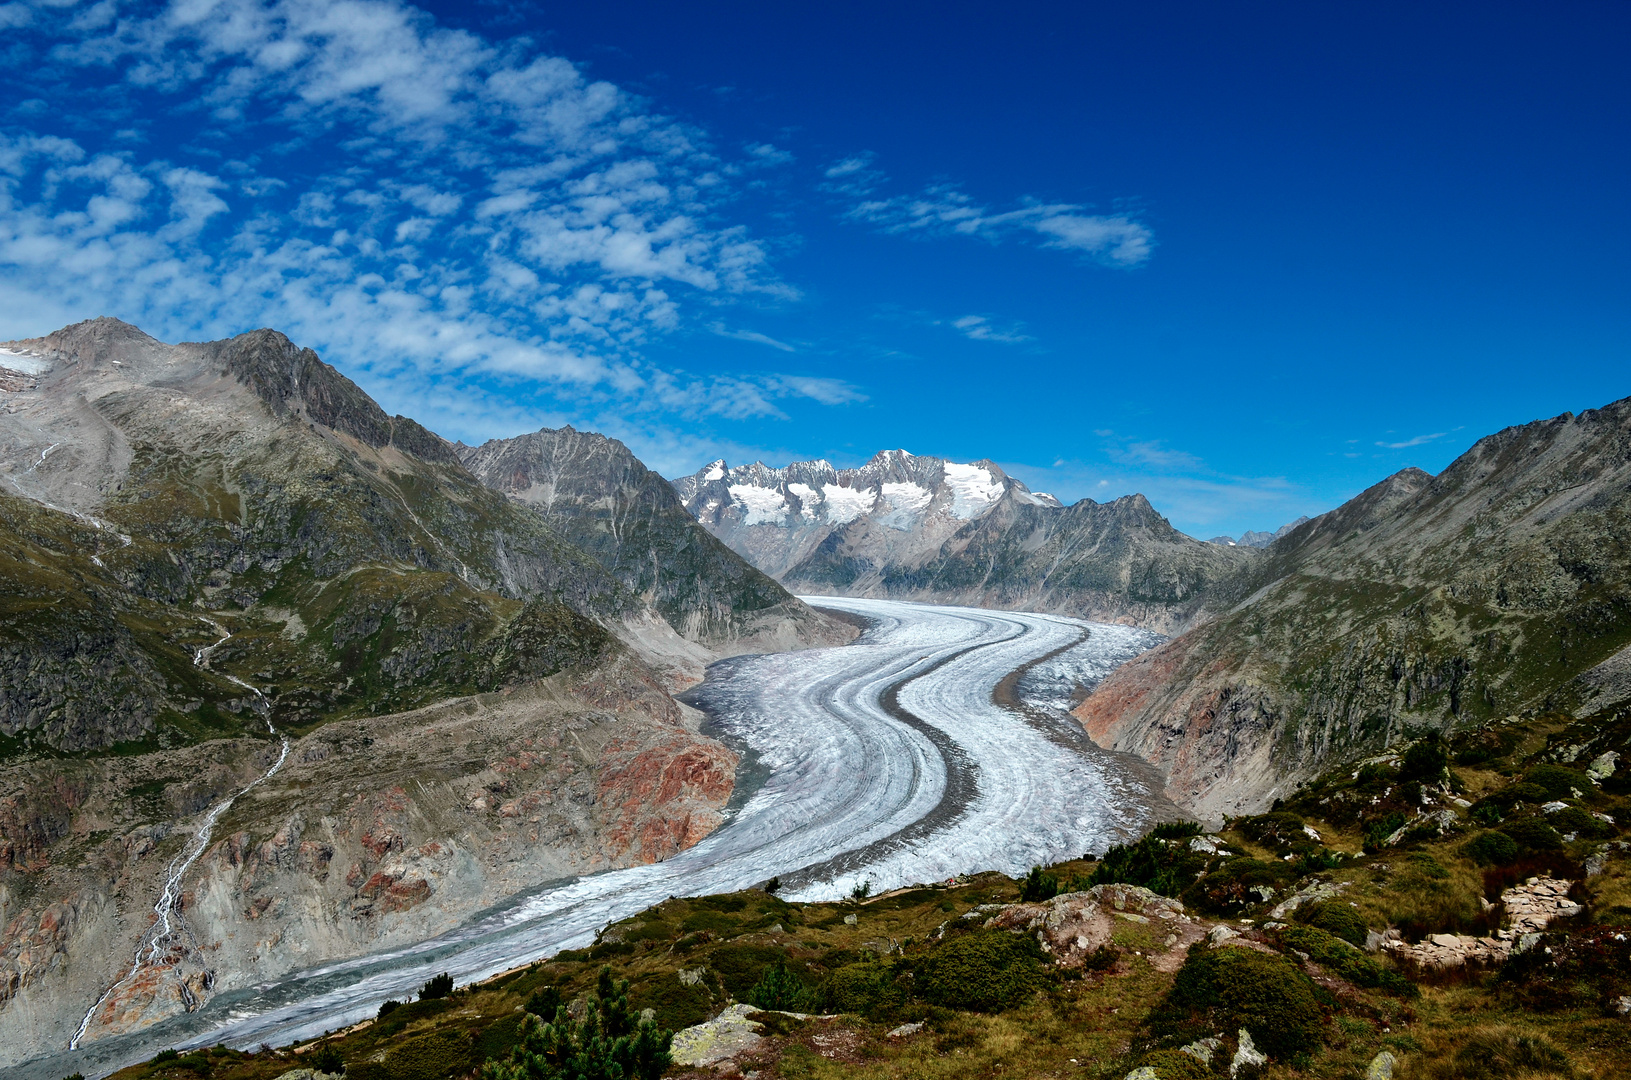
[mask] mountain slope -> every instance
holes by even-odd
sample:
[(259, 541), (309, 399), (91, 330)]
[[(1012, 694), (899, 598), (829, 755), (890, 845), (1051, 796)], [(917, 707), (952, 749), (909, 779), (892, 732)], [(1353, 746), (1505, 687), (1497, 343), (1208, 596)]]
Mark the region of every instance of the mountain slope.
[(1086, 499), (1068, 508), (1046, 493), (1034, 493), (988, 460), (966, 464), (886, 450), (859, 469), (839, 470), (824, 461), (794, 463), (780, 470), (759, 463), (730, 469), (719, 461), (673, 483), (689, 510), (709, 529), (745, 557), (795, 591), (1023, 608), (1129, 622), (1167, 633), (1184, 624), (1208, 589), (1253, 559), (1254, 552), (1201, 543), (1176, 531), (1139, 495), (1101, 504)]
[[(137, 1030), (244, 984), (318, 962), (420, 941), (517, 892), (563, 876), (666, 858), (710, 833), (733, 789), (736, 754), (700, 732), (642, 658), (660, 635), (684, 645), (647, 601), (527, 507), (480, 483), (446, 442), (408, 418), (391, 416), (315, 354), (266, 329), (219, 342), (167, 345), (115, 319), (95, 319), (38, 339), (0, 345), (0, 1067), (66, 1043), (94, 1002), (87, 1039)], [(738, 586), (701, 563), (689, 571), (727, 617)], [(162, 931), (152, 916), (162, 895), (186, 899), (166, 912), (173, 932), (132, 971), (137, 944)]]
[[(407, 418), (390, 418), (350, 381), (276, 332), (262, 330), (223, 342), (167, 347), (123, 323), (104, 318), (14, 346), (53, 366), (37, 388), (0, 415), (0, 467), (10, 491), (29, 505), (12, 504), (10, 599), (59, 593), (38, 576), (51, 568), (69, 576), (97, 619), (121, 618), (130, 634), (156, 633), (183, 655), (222, 636), (206, 612), (241, 610), (244, 635), (217, 662), (243, 678), (260, 669), (278, 673), (263, 687), (280, 722), (304, 723), (326, 715), (409, 707), (436, 693), (476, 687), (481, 651), (529, 600), (612, 619), (634, 604), (596, 562), (468, 474), (445, 443)], [(11, 696), (0, 697), (0, 726), (46, 733), (52, 712), (63, 707), (81, 718), (67, 741), (43, 734), (59, 750), (89, 749), (129, 735), (133, 712), (148, 733), (160, 715), (185, 728), (188, 714), (246, 696), (242, 688), (215, 678), (176, 676), (181, 693), (151, 687), (143, 703), (102, 701), (98, 631), (73, 648), (41, 643), (21, 606), (0, 618), (0, 663), (20, 678), (51, 655), (78, 657), (53, 694), (24, 707)], [(52, 566), (15, 546), (54, 537)]]
[(481, 482), (536, 510), (551, 527), (599, 562), (629, 593), (652, 605), (682, 637), (726, 653), (773, 645), (837, 643), (850, 637), (850, 628), (838, 626), (796, 600), (780, 585), (752, 566), (695, 522), (666, 480), (645, 467), (620, 441), (566, 427), (454, 448), (460, 460)]
[(1170, 797), (1204, 814), (1261, 807), (1329, 759), (1362, 753), (1422, 729), (1443, 729), (1510, 714), (1594, 705), (1613, 689), (1631, 639), (1631, 402), (1630, 398), (1600, 409), (1506, 429), (1481, 440), (1436, 477), (1412, 468), (1389, 478), (1340, 507), (1293, 530), (1206, 601), (1213, 618), (1113, 673), (1076, 711), (1092, 735), (1104, 745), (1140, 754), (1168, 773)]

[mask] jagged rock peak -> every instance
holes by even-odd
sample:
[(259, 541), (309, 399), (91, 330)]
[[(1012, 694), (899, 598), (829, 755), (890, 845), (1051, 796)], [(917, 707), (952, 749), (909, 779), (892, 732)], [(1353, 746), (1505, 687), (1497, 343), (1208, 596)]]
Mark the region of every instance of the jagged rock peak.
[(367, 393), (310, 349), (298, 347), (280, 331), (262, 328), (226, 340), (190, 346), (220, 365), (220, 372), (250, 387), (277, 417), (299, 416), (351, 436), (376, 449), (392, 445), (423, 460), (459, 467), (460, 463), (452, 445), (408, 417), (388, 415)]

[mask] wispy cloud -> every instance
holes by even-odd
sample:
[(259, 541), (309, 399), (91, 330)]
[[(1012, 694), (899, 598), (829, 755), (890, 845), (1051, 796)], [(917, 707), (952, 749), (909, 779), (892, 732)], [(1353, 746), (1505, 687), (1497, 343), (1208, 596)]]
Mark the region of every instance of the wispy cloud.
[[(798, 293), (775, 273), (766, 243), (729, 219), (732, 169), (790, 161), (787, 151), (758, 143), (728, 162), (701, 131), (521, 40), (495, 41), (441, 26), (428, 14), (397, 0), (190, 0), (126, 11), (107, 3), (81, 11), (17, 0), (0, 8), (12, 66), (53, 97), (49, 108), (20, 115), (0, 140), (0, 337), (30, 335), (91, 314), (116, 314), (169, 339), (222, 335), (271, 324), (340, 361), (384, 397), (431, 404), (456, 385), (475, 402), (502, 400), (469, 380), (498, 379), (545, 387), (589, 412), (613, 400), (637, 410), (699, 400), (717, 416), (781, 415), (775, 402), (794, 397), (841, 404), (859, 395), (786, 377), (707, 379), (653, 367), (644, 351), (655, 338), (717, 322), (722, 303), (787, 301)], [(162, 129), (163, 149), (118, 133)], [(739, 330), (729, 335), (789, 350), (769, 337)]]
[(1027, 342), (1034, 339), (1030, 336), (1025, 334), (1016, 326), (1000, 328), (987, 316), (970, 314), (951, 321), (951, 325), (965, 336), (973, 340), (988, 341), (1013, 344)]
[(1375, 445), (1388, 449), (1403, 449), (1423, 445), (1446, 436), (1449, 432), (1439, 432), (1430, 434), (1420, 435), (1398, 442), (1377, 441)]
[(844, 216), (894, 234), (928, 236), (972, 236), (995, 242), (1021, 236), (1048, 248), (1076, 251), (1108, 265), (1127, 267), (1139, 266), (1151, 257), (1156, 240), (1148, 226), (1125, 214), (1098, 215), (1083, 205), (1026, 199), (1011, 209), (999, 211), (982, 204), (953, 184), (934, 184), (914, 195), (879, 195), (887, 178), (869, 153), (841, 159), (825, 170), (826, 190), (848, 202)]
[(792, 353), (797, 351), (793, 346), (761, 333), (744, 329), (733, 329), (726, 327), (723, 323), (717, 322), (710, 327), (711, 332), (718, 336), (766, 345), (781, 351)]

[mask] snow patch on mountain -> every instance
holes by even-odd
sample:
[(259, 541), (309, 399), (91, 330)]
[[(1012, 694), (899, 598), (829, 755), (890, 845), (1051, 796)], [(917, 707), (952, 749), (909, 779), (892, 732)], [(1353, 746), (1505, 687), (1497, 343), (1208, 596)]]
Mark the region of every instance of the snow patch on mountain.
[(988, 470), (977, 465), (966, 465), (947, 461), (942, 468), (946, 483), (953, 493), (953, 515), (961, 519), (969, 520), (985, 512), (1001, 498), (1005, 488)]
[(888, 512), (875, 517), (880, 524), (903, 531), (910, 531), (916, 524), (923, 510), (927, 508), (933, 496), (930, 491), (918, 484), (910, 482), (897, 483), (885, 483), (881, 485), (881, 497), (892, 509)]
[(788, 518), (789, 508), (785, 498), (779, 490), (744, 484), (736, 484), (729, 487), (732, 500), (744, 510), (744, 523), (749, 526), (760, 524), (784, 524)]
[(826, 521), (832, 525), (845, 525), (869, 512), (876, 503), (877, 494), (869, 490), (845, 487), (835, 484), (827, 484), (822, 487), (826, 506)]

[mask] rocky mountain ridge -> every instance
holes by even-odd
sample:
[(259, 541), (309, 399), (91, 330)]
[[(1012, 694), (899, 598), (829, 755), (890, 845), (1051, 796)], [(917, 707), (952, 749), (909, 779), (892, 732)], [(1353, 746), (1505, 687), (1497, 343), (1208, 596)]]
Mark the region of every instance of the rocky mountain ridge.
[(645, 467), (620, 441), (566, 427), (453, 448), (459, 460), (485, 485), (536, 511), (556, 531), (599, 561), (629, 594), (652, 606), (683, 638), (704, 645), (716, 654), (772, 650), (810, 643), (840, 643), (848, 635), (791, 597), (787, 590), (739, 556), (697, 523), (662, 476)]
[(1480, 440), (1437, 476), (1407, 468), (1286, 535), (1207, 598), (1208, 615), (1199, 625), (1115, 671), (1075, 712), (1097, 742), (1143, 756), (1167, 773), (1169, 797), (1201, 814), (1259, 810), (1332, 760), (1362, 755), (1423, 731), (1455, 729), (1494, 717), (1599, 708), (1631, 690), (1631, 398), (1601, 408), (1509, 428)]
[(895, 450), (880, 453), (860, 469), (841, 470), (824, 461), (796, 462), (777, 470), (759, 463), (731, 468), (721, 460), (671, 482), (689, 510), (708, 529), (751, 562), (795, 591), (967, 604), (1062, 613), (1099, 620), (1124, 621), (1168, 634), (1188, 623), (1208, 589), (1247, 563), (1254, 553), (1203, 543), (1178, 532), (1138, 494), (1102, 504), (1086, 499), (1067, 507), (1047, 493), (1036, 493), (989, 461), (962, 463)]

